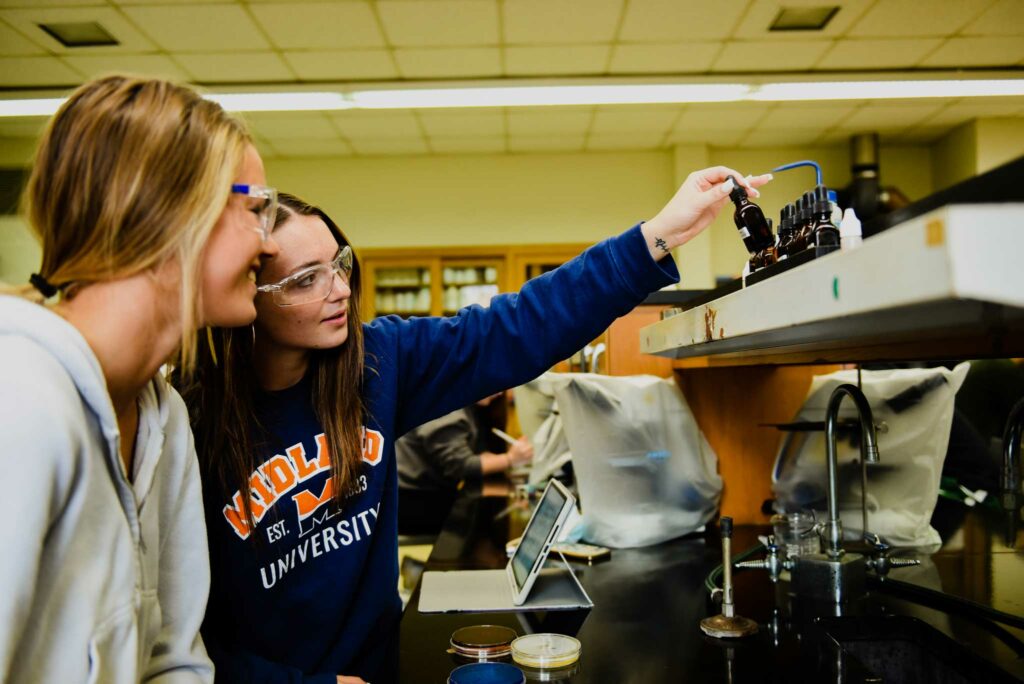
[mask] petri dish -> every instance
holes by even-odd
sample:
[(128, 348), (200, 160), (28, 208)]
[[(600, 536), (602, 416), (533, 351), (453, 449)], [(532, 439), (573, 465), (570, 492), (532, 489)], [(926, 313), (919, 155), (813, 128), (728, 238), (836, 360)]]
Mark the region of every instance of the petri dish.
[(485, 662), (469, 664), (458, 667), (450, 673), (447, 684), (526, 684), (525, 676), (519, 668), (506, 663)]
[(578, 661), (581, 651), (581, 644), (577, 639), (564, 635), (549, 633), (541, 633), (522, 636), (514, 640), (511, 645), (513, 661), (521, 665), (535, 669), (546, 669), (565, 668), (572, 665)]
[(486, 660), (505, 657), (511, 653), (511, 643), (518, 637), (518, 633), (511, 628), (494, 625), (480, 625), (461, 628), (455, 631), (450, 638), (451, 652), (461, 657), (477, 660)]
[(532, 682), (550, 682), (567, 681), (579, 673), (580, 669), (577, 662), (565, 667), (546, 669), (548, 668), (531, 668), (526, 666), (522, 666), (528, 684)]

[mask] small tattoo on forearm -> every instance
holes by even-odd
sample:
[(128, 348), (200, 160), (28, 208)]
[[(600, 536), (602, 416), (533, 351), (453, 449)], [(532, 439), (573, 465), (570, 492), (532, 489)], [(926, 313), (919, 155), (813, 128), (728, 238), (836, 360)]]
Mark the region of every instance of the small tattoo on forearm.
[(666, 254), (670, 252), (666, 242), (662, 238), (658, 237), (655, 241), (655, 246), (661, 249)]

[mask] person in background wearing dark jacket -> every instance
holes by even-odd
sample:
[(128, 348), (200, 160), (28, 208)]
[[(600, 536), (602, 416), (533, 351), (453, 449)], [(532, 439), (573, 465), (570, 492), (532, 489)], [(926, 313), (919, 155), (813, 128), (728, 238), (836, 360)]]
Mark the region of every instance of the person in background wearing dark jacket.
[(746, 179), (731, 168), (715, 167), (692, 173), (657, 216), (595, 246), (557, 269), (527, 282), (518, 294), (496, 295), (488, 307), (470, 306), (449, 318), (383, 317), (364, 325), (359, 316), (360, 272), (346, 237), (323, 211), (284, 194), (273, 235), (281, 253), (268, 260), (258, 275), (257, 319), (253, 328), (211, 330), (212, 347), (200, 351), (200, 368), (181, 389), (191, 413), (204, 482), (212, 577), (211, 598), (202, 632), (221, 682), (387, 683), (396, 680), (401, 603), (398, 592), (396, 440), (412, 428), (499, 391), (530, 380), (579, 349), (652, 293), (679, 280), (670, 252), (706, 229), (726, 203), (735, 176), (754, 194), (771, 176)]
[(396, 442), (398, 465), (399, 503), (398, 534), (420, 535), (438, 533), (457, 494), (460, 481), (479, 481), (482, 477), (505, 473), (515, 466), (529, 463), (533, 456), (533, 446), (522, 436), (504, 452), (498, 454), (487, 449), (491, 425), (483, 411), (503, 394), (496, 393), (478, 401), (474, 404), (418, 426)]

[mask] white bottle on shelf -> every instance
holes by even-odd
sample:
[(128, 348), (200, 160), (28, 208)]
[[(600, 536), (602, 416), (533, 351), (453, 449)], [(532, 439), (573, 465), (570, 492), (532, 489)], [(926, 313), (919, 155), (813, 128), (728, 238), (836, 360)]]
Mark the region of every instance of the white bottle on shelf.
[(840, 227), (841, 249), (846, 250), (853, 249), (861, 245), (863, 241), (861, 222), (851, 206), (844, 211)]

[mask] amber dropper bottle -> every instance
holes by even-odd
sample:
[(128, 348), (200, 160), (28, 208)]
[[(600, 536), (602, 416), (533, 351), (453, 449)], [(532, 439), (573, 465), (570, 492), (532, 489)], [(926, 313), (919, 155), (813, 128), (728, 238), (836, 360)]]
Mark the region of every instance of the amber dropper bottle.
[(730, 176), (734, 186), (730, 193), (730, 198), (735, 205), (734, 222), (747, 250), (751, 254), (750, 265), (752, 271), (776, 263), (775, 246), (775, 241), (770, 222), (766, 219), (760, 207), (756, 204), (750, 201), (746, 190), (734, 177)]
[(778, 243), (776, 246), (776, 252), (779, 260), (785, 259), (789, 256), (791, 247), (796, 233), (794, 221), (796, 210), (794, 203), (789, 203), (781, 209), (778, 236)]
[(838, 227), (834, 225), (831, 218), (832, 206), (829, 200), (827, 188), (823, 185), (817, 185), (814, 190), (813, 220), (812, 224), (813, 236), (813, 245), (820, 250), (838, 250), (840, 246), (840, 233)]

